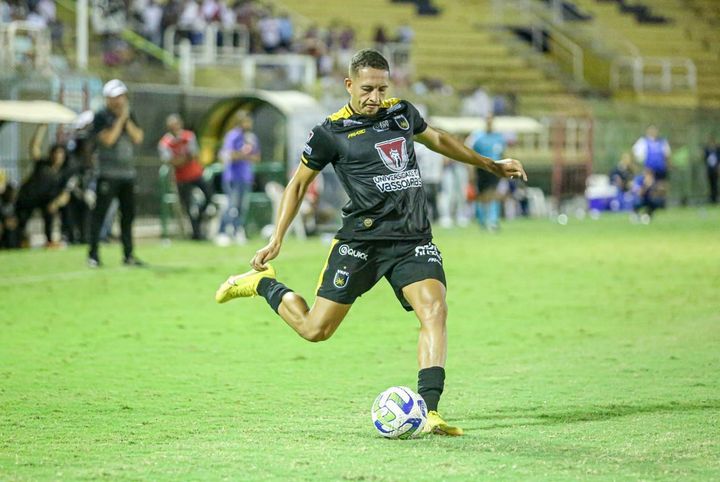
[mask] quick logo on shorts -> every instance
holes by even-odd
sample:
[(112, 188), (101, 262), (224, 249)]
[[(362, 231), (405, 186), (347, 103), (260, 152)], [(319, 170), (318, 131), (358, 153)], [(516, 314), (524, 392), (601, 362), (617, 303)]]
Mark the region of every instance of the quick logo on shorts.
[(437, 247), (434, 243), (430, 243), (423, 245), (415, 247), (415, 256), (417, 257), (428, 256), (428, 262), (433, 262), (437, 263), (442, 264), (442, 258), (440, 253)]
[(335, 274), (333, 281), (334, 286), (341, 289), (346, 287), (349, 280), (350, 274), (349, 272), (344, 270), (338, 269)]
[(368, 257), (367, 253), (362, 252), (358, 250), (355, 250), (346, 244), (341, 244), (338, 249), (339, 254), (343, 256), (349, 256), (363, 260), (367, 261)]

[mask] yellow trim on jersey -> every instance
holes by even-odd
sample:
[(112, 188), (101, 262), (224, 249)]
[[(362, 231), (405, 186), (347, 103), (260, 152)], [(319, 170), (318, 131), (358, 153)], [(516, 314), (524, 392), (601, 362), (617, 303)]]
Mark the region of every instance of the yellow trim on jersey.
[[(329, 116), (329, 121), (335, 121), (351, 117), (355, 113), (352, 109), (348, 103), (340, 109), (340, 110), (333, 114)], [(399, 98), (390, 98), (385, 100), (381, 104), (381, 108), (389, 108), (400, 102), (402, 100)]]
[(332, 242), (330, 248), (330, 249), (323, 267), (321, 271), (318, 279), (317, 286), (315, 291), (316, 295), (321, 286), (323, 280), (324, 274), (329, 264), (329, 260), (332, 253), (334, 246), (338, 243), (338, 239), (334, 238)]
[(400, 102), (402, 100), (399, 98), (391, 98), (384, 100), (381, 104), (381, 108), (389, 108), (396, 104)]
[(330, 121), (335, 121), (343, 119), (349, 118), (353, 113), (351, 109), (347, 103), (345, 106), (335, 113), (329, 116)]

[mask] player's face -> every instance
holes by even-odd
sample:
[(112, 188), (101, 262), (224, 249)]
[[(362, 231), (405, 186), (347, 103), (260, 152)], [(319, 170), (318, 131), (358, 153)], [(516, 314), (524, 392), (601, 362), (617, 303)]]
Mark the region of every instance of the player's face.
[(107, 105), (110, 110), (117, 113), (121, 111), (124, 107), (127, 102), (127, 96), (124, 94), (115, 97), (107, 98)]
[(366, 67), (359, 70), (355, 76), (345, 80), (346, 88), (351, 97), (350, 104), (354, 111), (365, 115), (372, 116), (377, 114), (389, 88), (389, 71)]

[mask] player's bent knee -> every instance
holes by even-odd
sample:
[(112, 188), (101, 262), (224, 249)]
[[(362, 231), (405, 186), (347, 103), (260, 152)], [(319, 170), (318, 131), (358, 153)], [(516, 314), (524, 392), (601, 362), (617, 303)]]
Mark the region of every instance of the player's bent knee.
[(308, 330), (301, 335), (308, 341), (315, 343), (328, 340), (332, 335), (333, 331), (322, 328), (318, 328), (320, 329), (316, 329)]
[(445, 324), (447, 317), (447, 303), (443, 300), (435, 300), (422, 305), (419, 310), (417, 310), (420, 317), (424, 323), (441, 324)]

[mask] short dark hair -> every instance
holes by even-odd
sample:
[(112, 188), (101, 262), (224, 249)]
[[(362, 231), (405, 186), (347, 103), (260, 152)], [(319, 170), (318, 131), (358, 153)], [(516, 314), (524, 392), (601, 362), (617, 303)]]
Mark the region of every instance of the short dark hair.
[(363, 68), (372, 68), (380, 70), (390, 71), (388, 62), (380, 52), (374, 49), (369, 48), (363, 49), (354, 54), (349, 65), (349, 73), (350, 77), (354, 76)]

